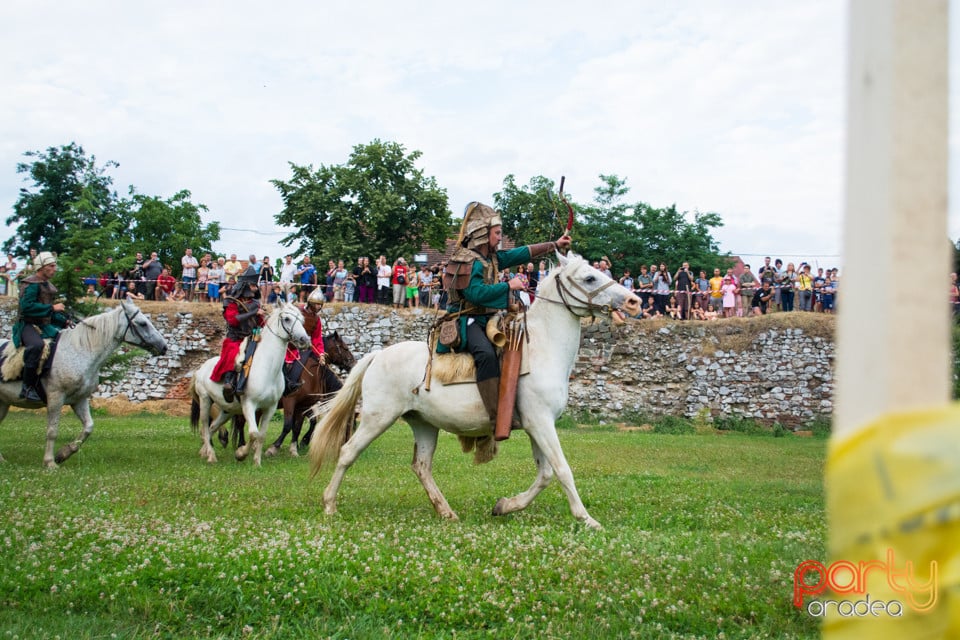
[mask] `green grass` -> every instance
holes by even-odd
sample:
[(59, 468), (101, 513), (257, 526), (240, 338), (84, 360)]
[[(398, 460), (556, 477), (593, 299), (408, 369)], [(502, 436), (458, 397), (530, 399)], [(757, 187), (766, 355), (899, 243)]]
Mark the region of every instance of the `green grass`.
[[(472, 638), (781, 638), (818, 636), (815, 622), (791, 606), (793, 569), (804, 559), (824, 559), (824, 500), (821, 483), (826, 440), (739, 434), (680, 436), (570, 427), (559, 434), (586, 507), (606, 528), (596, 533), (576, 523), (556, 482), (522, 512), (497, 519), (488, 514), (498, 498), (524, 491), (535, 477), (526, 437), (515, 433), (492, 463), (475, 468), (451, 435), (441, 435), (434, 475), (461, 521), (439, 521), (409, 466), (413, 444), (409, 429), (399, 424), (372, 445), (345, 476), (336, 517), (322, 514), (321, 493), (331, 470), (310, 482), (305, 458), (266, 458), (261, 469), (237, 462), (217, 445), (220, 462), (210, 467), (198, 458), (199, 439), (189, 432), (187, 419), (164, 416), (98, 417), (96, 431), (80, 452), (54, 473), (41, 468), (44, 422), (39, 414), (18, 411), (0, 425), (0, 514), (0, 638)], [(70, 437), (79, 428), (74, 417), (64, 417)]]

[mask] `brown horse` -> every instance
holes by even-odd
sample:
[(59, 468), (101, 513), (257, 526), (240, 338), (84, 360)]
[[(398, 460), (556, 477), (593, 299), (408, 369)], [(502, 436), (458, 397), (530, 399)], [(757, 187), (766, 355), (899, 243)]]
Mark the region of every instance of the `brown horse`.
[[(282, 446), (286, 435), (292, 431), (292, 441), (290, 445), (290, 456), (298, 457), (298, 439), (300, 448), (308, 447), (316, 422), (315, 418), (310, 418), (310, 428), (301, 441), (299, 438), (306, 411), (319, 402), (329, 398), (343, 386), (340, 379), (328, 366), (320, 364), (318, 360), (311, 358), (301, 374), (300, 378), (301, 386), (295, 391), (281, 399), (284, 416), (283, 430), (278, 438), (264, 454), (268, 456), (275, 455)], [(338, 332), (324, 336), (324, 348), (328, 364), (336, 365), (348, 373), (357, 362)]]
[[(299, 388), (281, 398), (279, 405), (283, 410), (284, 419), (282, 432), (276, 441), (263, 454), (269, 458), (279, 452), (288, 433), (293, 434), (290, 450), (290, 454), (295, 457), (299, 455), (298, 446), (307, 447), (315, 424), (315, 419), (311, 418), (309, 430), (302, 440), (299, 439), (306, 411), (318, 402), (332, 395), (342, 387), (341, 381), (328, 365), (335, 365), (349, 373), (356, 361), (342, 337), (336, 331), (323, 337), (327, 364), (322, 366), (316, 358), (311, 357), (301, 372)], [(232, 429), (235, 446), (244, 446), (244, 419), (241, 415), (234, 418)]]

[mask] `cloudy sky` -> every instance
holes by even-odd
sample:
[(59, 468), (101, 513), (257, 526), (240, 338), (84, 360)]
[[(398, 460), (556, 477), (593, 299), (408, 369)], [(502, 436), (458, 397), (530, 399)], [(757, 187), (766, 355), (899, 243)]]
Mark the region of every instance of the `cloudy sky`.
[[(24, 152), (78, 142), (101, 163), (112, 159), (121, 165), (110, 173), (121, 195), (133, 184), (141, 193), (166, 197), (185, 187), (225, 229), (218, 252), (280, 256), (283, 231), (273, 223), (282, 203), (269, 179), (290, 177), (288, 164), (342, 164), (354, 146), (380, 138), (424, 153), (418, 165), (448, 191), (451, 209), (458, 216), (469, 199), (490, 200), (511, 172), (524, 185), (532, 176), (567, 177), (567, 189), (578, 201), (590, 200), (601, 173), (626, 177), (633, 199), (689, 211), (716, 211), (726, 223), (718, 234), (722, 249), (745, 256), (769, 255), (841, 263), (847, 4), (838, 0), (690, 0), (601, 3), (547, 1), (465, 3), (451, 2), (130, 2), (89, 0), (79, 3), (7, 0), (0, 6), (0, 204), (6, 218), (24, 183), (14, 168)], [(960, 145), (958, 108), (951, 115), (951, 238), (960, 238)], [(952, 95), (957, 93), (960, 16), (952, 15)]]

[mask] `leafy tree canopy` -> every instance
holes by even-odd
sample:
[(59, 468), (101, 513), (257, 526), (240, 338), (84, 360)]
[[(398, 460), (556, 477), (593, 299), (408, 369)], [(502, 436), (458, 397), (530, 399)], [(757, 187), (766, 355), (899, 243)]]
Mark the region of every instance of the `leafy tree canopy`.
[(88, 157), (81, 146), (72, 142), (66, 145), (48, 148), (45, 152), (31, 151), (23, 154), (32, 161), (18, 164), (16, 172), (27, 174), (32, 185), (22, 188), (13, 213), (6, 221), (8, 226), (16, 224), (16, 233), (2, 245), (5, 252), (26, 255), (31, 248), (58, 253), (59, 268), (53, 281), (71, 302), (83, 294), (82, 278), (113, 269), (132, 267), (136, 251), (156, 251), (164, 262), (174, 267), (173, 274), (179, 274), (180, 257), (188, 246), (199, 252), (209, 250), (220, 234), (220, 223), (202, 224), (199, 213), (207, 210), (204, 205), (191, 202), (191, 193), (185, 189), (166, 199), (140, 194), (131, 186), (128, 198), (120, 199), (112, 188), (113, 181), (106, 171), (119, 165), (111, 160), (99, 167), (93, 156)]
[(97, 166), (95, 157), (86, 155), (82, 147), (73, 142), (59, 147), (49, 147), (46, 152), (30, 151), (24, 154), (31, 162), (18, 163), (16, 172), (28, 175), (32, 185), (21, 188), (19, 197), (14, 206), (14, 213), (5, 220), (8, 227), (16, 224), (16, 233), (3, 243), (3, 251), (25, 256), (31, 248), (63, 253), (68, 234), (77, 226), (87, 226), (111, 219), (116, 215), (117, 195), (112, 189), (112, 179), (106, 173), (107, 169), (117, 167), (117, 163), (110, 161), (101, 167)]
[(190, 190), (182, 190), (167, 199), (139, 194), (131, 187), (129, 200), (125, 201), (125, 213), (129, 228), (129, 249), (120, 260), (125, 267), (132, 266), (136, 251), (149, 252), (156, 251), (162, 263), (171, 266), (173, 275), (179, 276), (182, 270), (180, 260), (186, 248), (191, 248), (195, 257), (199, 258), (205, 252), (211, 252), (213, 244), (220, 236), (220, 223), (216, 221), (203, 226), (200, 213), (208, 210), (205, 205), (192, 202)]
[[(574, 251), (594, 261), (608, 255), (619, 275), (625, 267), (637, 273), (641, 264), (665, 262), (672, 271), (688, 260), (694, 270), (723, 265), (729, 260), (729, 255), (721, 253), (712, 232), (723, 224), (719, 214), (697, 212), (691, 215), (677, 210), (675, 205), (658, 209), (645, 203), (626, 200), (630, 190), (625, 180), (613, 175), (600, 175), (600, 185), (595, 187), (593, 201), (586, 204), (577, 203), (571, 195), (565, 194), (576, 214), (572, 235)], [(514, 175), (508, 175), (504, 182), (504, 188), (494, 196), (496, 206), (501, 212), (505, 234), (520, 244), (556, 239), (566, 226), (567, 212), (554, 189), (554, 182), (542, 176), (535, 176), (526, 187), (517, 187)]]
[(283, 210), (275, 216), (276, 223), (297, 228), (280, 241), (285, 246), (296, 244), (295, 252), (308, 254), (319, 259), (344, 259), (349, 261), (361, 255), (411, 255), (424, 243), (441, 250), (448, 234), (451, 218), (445, 189), (439, 188), (434, 177), (427, 177), (414, 164), (423, 155), (418, 151), (407, 153), (400, 143), (375, 140), (368, 144), (355, 146), (347, 162), (341, 165), (300, 166), (290, 162), (292, 175), (288, 181), (277, 179), (270, 181), (280, 193), (284, 203)]
[(494, 194), (495, 207), (501, 214), (504, 234), (518, 245), (522, 245), (553, 240), (561, 235), (566, 228), (567, 214), (566, 207), (560, 201), (553, 181), (542, 176), (534, 176), (525, 187), (517, 186), (514, 174), (510, 174), (504, 179), (503, 190)]

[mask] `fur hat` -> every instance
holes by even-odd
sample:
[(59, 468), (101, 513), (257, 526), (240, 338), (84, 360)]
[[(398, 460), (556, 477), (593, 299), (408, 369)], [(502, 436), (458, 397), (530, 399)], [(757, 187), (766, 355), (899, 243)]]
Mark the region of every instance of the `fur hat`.
[(241, 281), (234, 285), (231, 291), (230, 296), (236, 299), (243, 298), (253, 298), (257, 296), (259, 292), (255, 284), (243, 281)]
[(257, 285), (259, 278), (259, 274), (253, 266), (248, 266), (245, 271), (237, 276), (237, 284), (250, 284)]

